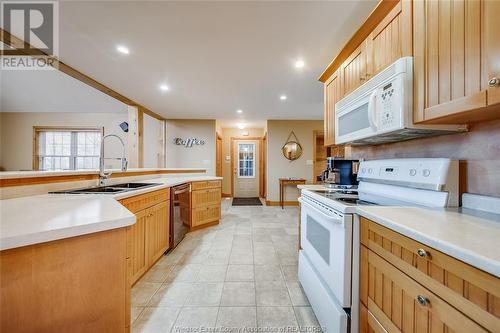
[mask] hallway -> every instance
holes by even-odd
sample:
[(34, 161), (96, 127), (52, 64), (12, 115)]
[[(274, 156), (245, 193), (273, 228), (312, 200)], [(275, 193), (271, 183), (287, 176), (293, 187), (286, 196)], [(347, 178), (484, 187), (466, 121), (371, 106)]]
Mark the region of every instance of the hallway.
[(297, 267), (298, 208), (294, 207), (283, 210), (277, 207), (232, 207), (230, 198), (222, 201), (222, 217), (220, 225), (188, 234), (174, 251), (161, 259), (132, 289), (132, 319), (134, 332), (196, 332), (209, 331), (230, 332), (251, 331), (272, 332), (295, 331), (300, 327), (301, 331), (319, 332), (318, 323), (298, 282)]

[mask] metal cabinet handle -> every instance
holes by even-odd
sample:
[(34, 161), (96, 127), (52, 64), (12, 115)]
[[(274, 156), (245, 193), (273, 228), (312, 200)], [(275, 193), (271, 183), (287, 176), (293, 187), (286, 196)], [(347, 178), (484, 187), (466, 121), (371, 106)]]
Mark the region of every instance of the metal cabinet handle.
[(419, 257), (423, 257), (421, 258), (427, 257), (428, 254), (426, 250), (420, 248), (420, 249), (417, 250), (417, 253)]
[(500, 78), (494, 77), (490, 79), (488, 83), (489, 87), (496, 87), (500, 86)]
[(417, 297), (417, 301), (420, 305), (425, 306), (429, 303), (429, 301), (426, 297), (422, 295), (418, 295)]

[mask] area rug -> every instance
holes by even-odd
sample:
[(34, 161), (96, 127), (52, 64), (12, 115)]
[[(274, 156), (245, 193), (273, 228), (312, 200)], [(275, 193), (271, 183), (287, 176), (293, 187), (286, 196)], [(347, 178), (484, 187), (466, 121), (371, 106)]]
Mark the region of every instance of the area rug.
[(232, 202), (232, 206), (262, 206), (262, 203), (258, 197), (252, 197), (250, 198), (233, 198)]

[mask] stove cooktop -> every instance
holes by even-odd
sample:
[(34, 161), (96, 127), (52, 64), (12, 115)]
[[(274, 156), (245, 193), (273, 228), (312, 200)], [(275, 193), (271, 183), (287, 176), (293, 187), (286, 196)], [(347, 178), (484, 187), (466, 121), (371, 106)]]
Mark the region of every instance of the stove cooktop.
[(348, 190), (342, 189), (344, 190), (312, 190), (310, 191), (327, 199), (336, 201), (341, 204), (348, 206), (367, 205), (373, 205), (375, 204), (365, 201), (359, 199), (357, 190)]

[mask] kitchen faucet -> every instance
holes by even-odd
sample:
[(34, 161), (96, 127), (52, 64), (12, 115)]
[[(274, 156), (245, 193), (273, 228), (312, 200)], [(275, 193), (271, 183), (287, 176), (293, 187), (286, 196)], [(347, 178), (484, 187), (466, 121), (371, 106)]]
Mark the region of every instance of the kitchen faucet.
[[(99, 180), (99, 186), (105, 186), (106, 180), (111, 176), (112, 172), (110, 171), (105, 171), (104, 163), (105, 159), (117, 159), (121, 160), (121, 171), (123, 172), (127, 170), (128, 162), (125, 156), (125, 145), (122, 139), (118, 136), (114, 134), (109, 134), (102, 137), (100, 148), (100, 157)], [(123, 148), (122, 157), (120, 158), (104, 158), (104, 147), (105, 139), (109, 137), (116, 137), (120, 142)]]

